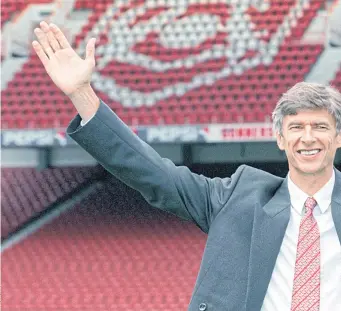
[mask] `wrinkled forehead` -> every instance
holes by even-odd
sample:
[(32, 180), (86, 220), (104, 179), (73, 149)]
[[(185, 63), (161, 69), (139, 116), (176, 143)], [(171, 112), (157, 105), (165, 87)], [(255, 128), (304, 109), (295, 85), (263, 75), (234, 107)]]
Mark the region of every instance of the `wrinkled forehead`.
[(294, 111), (289, 114), (285, 115), (283, 119), (283, 126), (286, 126), (294, 122), (305, 124), (314, 124), (323, 123), (328, 124), (335, 127), (336, 126), (336, 122), (335, 118), (328, 110), (324, 109), (299, 109), (294, 112)]

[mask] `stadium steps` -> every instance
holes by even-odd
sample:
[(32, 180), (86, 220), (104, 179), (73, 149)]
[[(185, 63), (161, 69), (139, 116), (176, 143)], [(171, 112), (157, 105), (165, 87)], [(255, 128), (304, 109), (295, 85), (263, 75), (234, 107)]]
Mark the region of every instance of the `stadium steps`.
[(316, 62), (310, 72), (307, 76), (305, 80), (307, 82), (314, 82), (318, 83), (327, 84), (331, 82), (334, 78), (340, 67), (341, 63), (341, 48), (336, 48), (326, 47), (323, 51), (321, 55), (318, 57)]
[(83, 9), (81, 10), (76, 10), (71, 13), (70, 16), (69, 20), (67, 22), (67, 27), (66, 25), (67, 33), (67, 38), (68, 38), (70, 42), (74, 42), (75, 37), (81, 32), (82, 28), (86, 26), (88, 22), (89, 17), (92, 13), (91, 10)]
[(309, 26), (305, 32), (300, 42), (304, 44), (319, 44), (324, 41), (326, 36), (327, 20), (327, 14), (326, 10), (322, 10), (317, 12), (315, 17), (311, 22)]
[(22, 70), (23, 66), (27, 61), (30, 58), (26, 57), (20, 58), (15, 58), (9, 57), (5, 59), (4, 59), (1, 64), (2, 68), (1, 77), (1, 91), (5, 90), (7, 88), (8, 84), (14, 77), (16, 73)]

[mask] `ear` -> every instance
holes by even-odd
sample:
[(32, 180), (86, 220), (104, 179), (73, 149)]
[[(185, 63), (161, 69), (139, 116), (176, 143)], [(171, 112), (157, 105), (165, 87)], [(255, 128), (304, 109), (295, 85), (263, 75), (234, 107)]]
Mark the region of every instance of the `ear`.
[(277, 130), (276, 135), (277, 144), (280, 150), (284, 150), (285, 149), (284, 146), (284, 138)]

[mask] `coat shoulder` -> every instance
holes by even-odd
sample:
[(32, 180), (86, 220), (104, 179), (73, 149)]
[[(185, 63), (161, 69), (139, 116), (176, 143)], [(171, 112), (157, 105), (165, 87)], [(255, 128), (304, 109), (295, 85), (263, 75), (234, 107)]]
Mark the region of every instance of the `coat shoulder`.
[(282, 177), (277, 176), (263, 170), (255, 168), (251, 166), (247, 165), (242, 165), (241, 168), (242, 168), (241, 173), (239, 184), (246, 190), (253, 191), (258, 191), (256, 192), (262, 191), (272, 193), (278, 189), (282, 184), (285, 179)]

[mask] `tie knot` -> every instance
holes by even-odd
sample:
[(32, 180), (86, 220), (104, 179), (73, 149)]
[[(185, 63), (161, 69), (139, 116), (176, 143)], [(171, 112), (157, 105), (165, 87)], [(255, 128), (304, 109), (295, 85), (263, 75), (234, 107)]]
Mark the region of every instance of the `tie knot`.
[(307, 210), (307, 211), (312, 212), (313, 212), (313, 210), (317, 204), (316, 200), (314, 198), (310, 197), (308, 197), (307, 200), (306, 200), (304, 205)]

